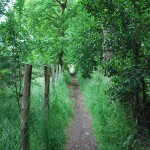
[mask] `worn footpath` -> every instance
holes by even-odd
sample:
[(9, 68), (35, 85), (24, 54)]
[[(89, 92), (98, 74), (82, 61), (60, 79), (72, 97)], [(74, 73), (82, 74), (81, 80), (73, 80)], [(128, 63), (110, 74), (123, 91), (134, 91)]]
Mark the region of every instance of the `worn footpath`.
[(73, 121), (68, 129), (68, 140), (65, 146), (65, 150), (96, 150), (98, 149), (98, 145), (95, 139), (92, 129), (92, 119), (84, 103), (83, 97), (80, 90), (79, 86), (75, 77), (72, 77), (72, 82), (70, 86), (68, 87), (71, 88), (73, 90), (72, 99), (74, 98), (76, 100), (76, 104)]

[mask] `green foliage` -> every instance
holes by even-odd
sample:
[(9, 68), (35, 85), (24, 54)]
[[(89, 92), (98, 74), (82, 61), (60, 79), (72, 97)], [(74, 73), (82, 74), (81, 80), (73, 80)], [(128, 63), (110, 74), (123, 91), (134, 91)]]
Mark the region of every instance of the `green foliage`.
[(1, 0), (0, 3), (0, 15), (4, 15), (6, 12), (6, 7), (9, 1), (10, 0)]
[[(150, 11), (149, 2), (146, 0), (100, 0), (95, 3), (90, 0), (72, 0), (67, 2), (67, 7), (63, 15), (59, 2), (55, 0), (45, 0), (44, 2), (41, 0), (16, 0), (11, 8), (7, 8), (9, 0), (0, 0), (0, 17), (2, 16), (2, 21), (0, 21), (0, 35), (0, 87), (5, 89), (9, 85), (15, 92), (18, 100), (18, 94), (22, 92), (22, 63), (29, 63), (37, 67), (47, 64), (53, 64), (55, 65), (63, 61), (64, 69), (68, 64), (72, 64), (76, 67), (76, 71), (80, 71), (83, 77), (89, 77), (93, 70), (99, 68), (111, 79), (111, 84), (107, 93), (109, 94), (111, 101), (120, 112), (121, 104), (129, 109), (131, 114), (136, 118), (138, 126), (138, 133), (144, 133), (140, 130), (150, 129), (150, 119), (149, 115), (150, 101), (150, 86), (149, 82), (150, 72), (150, 50), (150, 45), (149, 41), (150, 37), (149, 23)], [(103, 60), (103, 54), (108, 51), (112, 53), (112, 60), (105, 62)], [(17, 112), (17, 105), (16, 101), (8, 101), (6, 103), (8, 107), (13, 102), (12, 106)], [(64, 72), (64, 80), (70, 83), (70, 78), (68, 72)], [(40, 130), (39, 137), (45, 136), (43, 130)], [(34, 76), (34, 78), (42, 76), (41, 72)], [(128, 139), (133, 136), (130, 134)], [(56, 96), (54, 97), (59, 99), (55, 92)], [(9, 119), (4, 122), (8, 123)], [(31, 138), (35, 138), (34, 134)], [(101, 83), (98, 79), (98, 84)], [(116, 105), (116, 100), (119, 101)], [(43, 147), (41, 143), (41, 148)]]
[[(70, 101), (68, 98), (68, 91), (66, 83), (65, 83), (63, 78), (60, 78), (60, 79), (56, 85), (55, 88), (51, 89), (50, 100), (50, 109), (49, 116), (48, 120), (46, 119), (44, 109), (44, 102), (43, 98), (44, 88), (43, 82), (44, 84), (44, 80), (42, 77), (38, 77), (32, 84), (31, 95), (31, 100), (29, 120), (29, 129), (30, 145), (30, 149), (33, 150), (37, 150), (46, 149), (47, 145), (49, 149), (60, 150), (60, 149), (64, 149), (64, 145), (66, 140), (66, 127), (67, 127), (70, 120), (72, 114), (72, 110), (71, 106)], [(0, 110), (1, 114), (3, 114), (0, 118), (1, 126), (0, 130), (1, 134), (0, 141), (1, 149), (20, 149), (20, 118), (19, 113), (15, 99), (15, 97), (12, 92), (11, 89), (3, 89), (0, 94), (1, 94), (0, 103)]]
[[(43, 92), (41, 92), (43, 88), (43, 78), (39, 78), (36, 80), (38, 85), (39, 84), (38, 88), (34, 85), (32, 89), (31, 104), (31, 108), (30, 126), (32, 127), (30, 133), (31, 149), (38, 149), (40, 150), (47, 147), (47, 144), (49, 149), (57, 149), (55, 150), (63, 149), (65, 143), (66, 137), (66, 128), (69, 122), (72, 113), (70, 101), (68, 98), (68, 92), (67, 87), (63, 79), (59, 80), (55, 87), (55, 88), (51, 89), (50, 100), (50, 105), (49, 120), (45, 120), (44, 112), (43, 107)], [(37, 144), (38, 142), (38, 146), (37, 148)]]
[(0, 90), (0, 115), (0, 131), (1, 135), (0, 140), (1, 149), (20, 149), (20, 125), (19, 112), (17, 102), (16, 103), (14, 92), (9, 88), (4, 88)]
[(67, 84), (71, 83), (71, 77), (69, 71), (65, 70), (63, 72), (63, 76), (64, 80)]
[(123, 149), (124, 150), (133, 149), (137, 149), (139, 148), (132, 144), (134, 140), (134, 135), (136, 131), (136, 125), (133, 120), (132, 116), (128, 113), (126, 109), (124, 109), (120, 102), (116, 100), (117, 101), (112, 101), (108, 95), (106, 93), (108, 89), (108, 85), (111, 84), (110, 79), (104, 76), (97, 72), (94, 72), (94, 74), (92, 74), (92, 78), (90, 79), (83, 80), (80, 75), (79, 78), (78, 76), (85, 97), (85, 101), (93, 117), (94, 124), (93, 122), (94, 130), (94, 132), (99, 143), (99, 149), (104, 150), (119, 150)]
[(64, 38), (62, 34), (64, 32), (65, 28), (64, 22), (65, 18), (65, 13), (63, 17), (61, 14), (61, 10), (60, 6), (58, 2), (54, 0), (50, 1), (47, 0), (43, 2), (42, 0), (38, 0), (38, 2), (34, 0), (30, 0), (32, 1), (27, 1), (25, 2), (24, 13), (24, 21), (26, 22), (25, 26), (29, 31), (32, 36), (33, 43), (32, 44), (32, 52), (28, 57), (28, 62), (29, 62), (36, 65), (39, 64), (58, 64), (59, 57), (59, 53), (64, 50)]
[[(85, 77), (89, 77), (89, 76), (93, 69), (94, 68), (92, 67), (97, 65), (96, 60), (97, 59), (102, 55), (101, 51), (100, 51), (102, 47), (101, 46), (102, 41), (101, 34), (101, 33), (97, 31), (96, 23), (93, 17), (89, 14), (87, 12), (81, 5), (77, 4), (74, 6), (74, 10), (76, 10), (76, 14), (74, 15), (73, 13), (71, 17), (67, 19), (66, 24), (68, 24), (68, 28), (66, 31), (66, 41), (67, 43), (66, 48), (65, 59), (68, 63), (73, 64), (75, 65), (82, 74)], [(71, 14), (72, 10), (68, 10), (67, 14), (68, 13)]]
[(13, 85), (16, 83), (18, 83), (22, 76), (21, 74), (22, 68), (22, 63), (24, 63), (27, 59), (27, 55), (29, 54), (30, 50), (29, 51), (30, 44), (29, 35), (24, 26), (22, 21), (22, 17), (21, 13), (23, 5), (23, 2), (22, 5), (20, 5), (17, 0), (15, 5), (14, 3), (14, 9), (13, 7), (8, 9), (8, 8), (11, 3), (10, 4), (7, 2), (4, 4), (7, 6), (2, 17), (5, 19), (0, 22), (0, 29), (1, 27), (0, 34), (1, 34), (0, 41), (0, 50), (1, 48), (0, 55), (0, 80), (1, 80), (0, 84), (3, 85)]
[[(142, 0), (135, 1), (127, 0), (123, 0), (111, 1), (101, 0), (95, 4), (89, 0), (82, 0), (81, 2), (89, 13), (90, 13), (94, 16), (97, 23), (100, 28), (101, 32), (103, 31), (103, 38), (104, 40), (102, 44), (104, 52), (112, 52), (112, 57), (111, 61), (104, 62), (100, 61), (98, 65), (103, 68), (103, 70), (107, 76), (111, 76), (112, 84), (109, 90), (111, 94), (111, 99), (116, 100), (116, 99), (121, 100), (122, 104), (126, 106), (132, 110), (131, 112), (137, 120), (139, 128), (138, 127), (138, 132), (144, 132), (145, 128), (150, 129), (149, 120), (147, 117), (146, 113), (149, 109), (150, 103), (150, 98), (147, 93), (148, 91), (148, 85), (147, 78), (148, 80), (150, 75), (149, 62), (149, 51), (150, 45), (146, 42), (150, 39), (149, 20), (150, 9), (149, 4), (146, 0), (142, 1)], [(108, 32), (105, 36), (104, 32)]]

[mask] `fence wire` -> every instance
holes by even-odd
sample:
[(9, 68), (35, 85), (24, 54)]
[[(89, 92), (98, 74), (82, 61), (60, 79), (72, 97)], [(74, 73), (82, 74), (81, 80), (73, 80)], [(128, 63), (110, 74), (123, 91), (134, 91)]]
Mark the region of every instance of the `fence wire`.
[[(19, 113), (18, 106), (13, 92), (13, 96), (7, 95), (7, 91), (5, 97), (6, 98), (0, 97), (0, 146), (0, 150), (20, 150), (21, 148), (21, 114)], [(31, 89), (30, 108), (30, 112), (28, 118), (28, 130), (30, 145), (30, 149), (35, 149), (36, 146), (37, 148), (37, 144), (38, 142), (42, 142), (44, 141), (39, 141), (43, 138), (39, 136), (43, 135), (44, 138), (45, 131), (44, 127), (45, 125), (45, 121), (44, 102), (44, 78), (42, 77), (35, 77), (33, 81), (32, 79)], [(57, 80), (59, 80), (62, 74), (57, 76), (57, 79), (55, 76), (55, 84), (57, 84)], [(52, 85), (51, 83), (50, 86), (52, 90)], [(52, 84), (52, 79), (50, 79), (50, 81)]]

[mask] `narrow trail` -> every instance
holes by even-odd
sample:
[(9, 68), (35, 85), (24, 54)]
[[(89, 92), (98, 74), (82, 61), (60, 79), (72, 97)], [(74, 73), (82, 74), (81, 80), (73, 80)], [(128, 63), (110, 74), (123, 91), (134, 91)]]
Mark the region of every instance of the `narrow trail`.
[(94, 137), (94, 135), (92, 129), (92, 119), (86, 107), (85, 106), (82, 94), (81, 93), (79, 86), (75, 77), (72, 77), (72, 82), (70, 86), (68, 87), (71, 88), (73, 91), (73, 95), (70, 96), (76, 100), (76, 106), (74, 114), (74, 117), (72, 123), (69, 128), (68, 131), (68, 135), (69, 137), (65, 147), (65, 150), (96, 150), (98, 149), (98, 145)]

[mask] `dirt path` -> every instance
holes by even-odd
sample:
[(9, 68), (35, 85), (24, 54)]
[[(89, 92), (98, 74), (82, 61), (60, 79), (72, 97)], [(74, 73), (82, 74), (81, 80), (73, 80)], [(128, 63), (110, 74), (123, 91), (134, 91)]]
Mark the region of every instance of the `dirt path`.
[(97, 150), (97, 148), (98, 146), (93, 134), (92, 127), (92, 119), (88, 111), (87, 110), (83, 101), (83, 97), (79, 88), (79, 86), (76, 79), (73, 76), (72, 81), (72, 83), (69, 88), (71, 88), (73, 91), (73, 97), (76, 101), (76, 106), (73, 121), (68, 130), (69, 138), (66, 144), (65, 149), (66, 150)]

